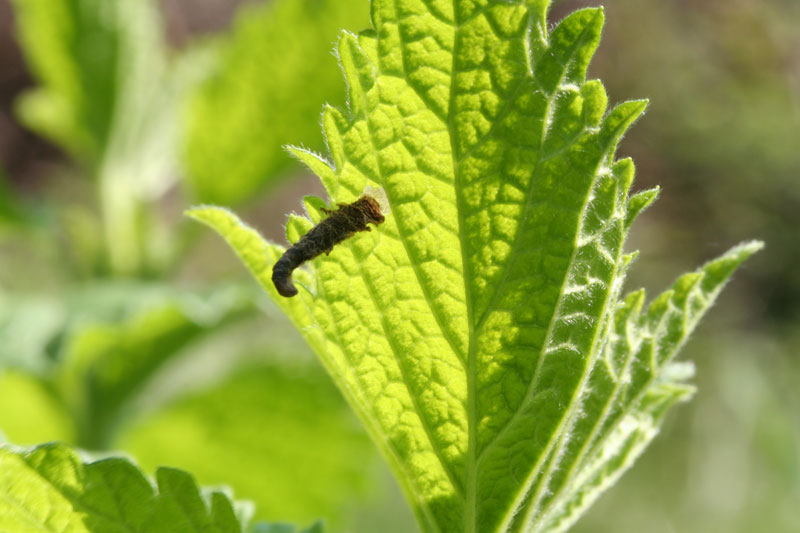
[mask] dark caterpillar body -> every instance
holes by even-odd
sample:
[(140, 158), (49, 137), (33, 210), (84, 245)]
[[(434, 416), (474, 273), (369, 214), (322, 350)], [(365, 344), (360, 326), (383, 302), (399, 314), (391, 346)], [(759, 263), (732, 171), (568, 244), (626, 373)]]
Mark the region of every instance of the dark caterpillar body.
[(360, 231), (371, 231), (367, 223), (380, 224), (385, 220), (378, 202), (375, 198), (365, 194), (351, 204), (338, 203), (338, 210), (321, 209), (328, 217), (315, 226), (294, 245), (287, 250), (276, 263), (273, 268), (272, 280), (279, 294), (285, 297), (291, 297), (299, 293), (292, 282), (291, 273), (304, 262), (314, 258), (323, 253), (329, 254), (335, 245)]

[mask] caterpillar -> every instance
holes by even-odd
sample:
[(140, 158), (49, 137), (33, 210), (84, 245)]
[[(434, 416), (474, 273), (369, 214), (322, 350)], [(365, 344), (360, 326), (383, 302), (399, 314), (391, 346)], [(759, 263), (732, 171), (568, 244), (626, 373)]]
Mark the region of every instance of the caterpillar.
[(295, 296), (299, 292), (292, 282), (291, 273), (303, 263), (314, 258), (323, 253), (329, 254), (335, 245), (350, 237), (356, 232), (365, 231), (371, 231), (369, 223), (377, 225), (384, 222), (385, 218), (381, 211), (380, 203), (370, 195), (365, 194), (353, 203), (337, 203), (338, 209), (333, 210), (321, 209), (328, 216), (310, 230), (295, 244), (284, 253), (275, 264), (273, 268), (272, 280), (278, 293), (282, 296), (289, 297)]

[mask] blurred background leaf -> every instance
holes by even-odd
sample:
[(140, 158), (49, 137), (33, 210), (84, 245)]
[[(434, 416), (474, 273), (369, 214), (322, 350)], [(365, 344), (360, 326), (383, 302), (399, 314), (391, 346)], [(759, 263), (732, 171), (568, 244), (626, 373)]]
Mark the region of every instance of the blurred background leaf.
[(263, 523), (255, 524), (250, 533), (324, 533), (325, 528), (321, 522), (317, 522), (307, 528), (297, 528), (295, 525), (287, 523)]
[[(59, 298), (7, 297), (0, 301), (0, 368), (14, 371), (6, 376), (10, 385), (29, 397), (42, 396), (34, 401), (50, 412), (59, 412), (69, 419), (69, 441), (85, 449), (102, 450), (111, 448), (116, 431), (131, 417), (132, 405), (144, 387), (169, 361), (178, 357), (204, 336), (221, 333), (223, 327), (251, 313), (255, 306), (251, 291), (241, 286), (220, 286), (204, 296), (196, 292), (182, 293), (163, 286), (128, 283), (89, 285), (85, 290), (64, 294)], [(0, 427), (6, 419), (10, 426), (42, 430), (34, 419), (29, 427), (14, 409), (0, 413)], [(28, 444), (36, 443), (23, 428), (19, 433), (7, 428), (7, 435), (21, 438)], [(224, 360), (232, 367), (237, 361), (230, 357)]]
[(118, 76), (122, 62), (120, 56), (123, 52), (117, 7), (121, 3), (108, 3), (101, 0), (13, 0), (19, 39), (28, 61), (40, 82), (40, 87), (26, 92), (18, 102), (20, 116), (26, 125), (47, 137), (82, 159), (97, 160), (102, 152), (110, 134), (111, 122), (120, 86)]
[(0, 233), (5, 231), (14, 226), (20, 221), (21, 215), (18, 207), (14, 205), (14, 194), (12, 188), (9, 186), (7, 177), (1, 166), (0, 169)]
[(333, 44), (342, 28), (357, 31), (367, 25), (369, 8), (367, 0), (277, 0), (265, 4), (245, 5), (238, 11), (230, 36), (219, 43), (218, 66), (213, 75), (201, 86), (192, 100), (187, 115), (188, 124), (184, 152), (187, 178), (196, 198), (202, 202), (229, 205), (250, 201), (269, 183), (297, 166), (285, 153), (283, 145), (301, 143), (320, 150), (322, 142), (319, 125), (323, 102), (342, 103), (345, 84), (332, 54)]
[[(235, 33), (202, 40), (188, 39), (178, 50), (174, 12), (154, 0), (13, 2), (15, 31), (30, 70), (17, 69), (25, 80), (1, 98), (0, 132), (19, 133), (18, 142), (54, 143), (47, 163), (32, 169), (4, 135), (0, 135), (1, 162), (10, 169), (8, 186), (0, 190), (0, 215), (4, 227), (25, 215), (26, 227), (10, 226), (0, 236), (0, 425), (10, 441), (28, 445), (55, 439), (102, 452), (120, 448), (144, 457), (151, 471), (160, 464), (197, 463), (208, 482), (243, 486), (263, 508), (258, 515), (272, 520), (325, 518), (332, 524), (370, 523), (386, 505), (399, 508), (398, 532), (412, 522), (370, 444), (319, 367), (283, 319), (256, 300), (261, 294), (251, 286), (221, 282), (215, 260), (182, 266), (193, 253), (208, 253), (181, 221), (186, 206), (178, 146), (179, 135), (206, 134), (207, 163), (226, 147), (237, 146), (271, 154), (244, 182), (220, 182), (239, 203), (277, 179), (290, 163), (279, 142), (302, 142), (304, 131), (320, 139), (317, 121), (322, 102), (341, 97), (342, 87), (331, 44), (342, 27), (359, 27), (367, 21), (367, 9), (355, 11), (339, 2), (280, 0), (268, 4), (243, 6)], [(255, 133), (246, 131), (253, 122), (227, 129), (214, 122), (231, 112), (223, 106), (262, 109), (271, 122)], [(221, 110), (202, 105), (209, 91), (190, 97), (198, 82), (206, 78), (218, 68), (209, 83), (222, 79)], [(248, 71), (245, 91), (231, 85), (240, 69)], [(12, 104), (20, 121), (43, 138), (30, 137), (13, 121)], [(194, 105), (209, 115), (204, 123), (191, 122)], [(282, 130), (285, 141), (257, 137)], [(16, 43), (0, 40), (2, 57)], [(10, 33), (3, 14), (0, 37)], [(318, 67), (327, 74), (314, 83)], [(0, 1), (0, 14), (12, 11)], [(306, 28), (306, 36), (290, 29)]]
[(14, 1), (20, 43), (39, 85), (23, 93), (17, 101), (18, 114), (25, 125), (49, 139), (81, 164), (80, 169), (95, 182), (99, 210), (72, 208), (71, 212), (88, 219), (99, 218), (98, 222), (83, 225), (96, 231), (104, 245), (99, 251), (111, 272), (128, 275), (162, 271), (170, 258), (171, 242), (146, 204), (156, 200), (174, 185), (177, 175), (176, 147), (178, 130), (178, 103), (183, 94), (200, 76), (203, 53), (183, 53), (179, 59), (170, 60), (164, 40), (162, 18), (154, 0), (121, 0), (114, 2), (91, 0)]
[(302, 363), (273, 361), (243, 368), (218, 385), (177, 400), (173, 405), (138, 424), (120, 438), (120, 446), (129, 451), (148, 469), (165, 463), (189, 470), (206, 484), (233, 484), (238, 495), (255, 502), (257, 517), (306, 523), (323, 516), (342, 527), (342, 518), (352, 513), (358, 500), (369, 500), (371, 491), (376, 490), (375, 482), (364, 476), (364, 469), (377, 470), (379, 463), (371, 443), (326, 374), (312, 360)]
[[(188, 469), (204, 484), (233, 486), (239, 496), (255, 501), (257, 518), (295, 520), (305, 523), (320, 517), (337, 526), (366, 520), (357, 502), (374, 509), (398, 497), (371, 443), (322, 369), (297, 340), (271, 342), (273, 352), (265, 353), (268, 342), (284, 334), (289, 325), (284, 322), (264, 327), (262, 316), (249, 325), (235, 320), (252, 308), (254, 290), (230, 287), (219, 289), (204, 298), (192, 293), (178, 295), (153, 290), (136, 303), (131, 292), (117, 291), (116, 296), (128, 295), (128, 310), (122, 311), (103, 301), (108, 313), (63, 324), (48, 340), (56, 354), (44, 370), (9, 368), (0, 375), (0, 425), (11, 442), (28, 445), (58, 439), (92, 450), (122, 450), (133, 455), (149, 473), (162, 464)], [(55, 318), (73, 317), (67, 311)]]
[(60, 398), (54, 394), (49, 384), (32, 374), (15, 369), (2, 369), (0, 373), (0, 425), (3, 431), (0, 440), (29, 445), (51, 441), (74, 442), (76, 434), (75, 428), (69, 413)]
[(191, 344), (199, 341), (253, 310), (252, 292), (240, 287), (220, 287), (204, 298), (195, 293), (173, 295), (165, 290), (160, 292), (161, 301), (114, 322), (84, 324), (65, 339), (61, 361), (54, 379), (69, 407), (77, 427), (77, 445), (88, 449), (107, 449), (113, 445), (115, 432), (130, 416), (132, 405), (144, 386), (163, 366), (183, 353)]

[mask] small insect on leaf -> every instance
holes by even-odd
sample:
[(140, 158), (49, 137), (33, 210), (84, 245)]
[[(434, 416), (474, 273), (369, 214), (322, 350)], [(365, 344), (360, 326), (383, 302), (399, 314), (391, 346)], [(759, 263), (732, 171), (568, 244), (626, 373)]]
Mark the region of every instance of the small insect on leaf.
[(329, 254), (335, 245), (350, 237), (356, 232), (372, 230), (367, 224), (372, 223), (377, 225), (383, 222), (385, 218), (381, 211), (381, 204), (373, 197), (365, 193), (357, 200), (351, 204), (337, 203), (338, 209), (334, 210), (321, 209), (328, 217), (310, 230), (293, 246), (288, 249), (274, 265), (273, 270), (272, 280), (279, 294), (285, 297), (292, 297), (298, 293), (291, 277), (293, 271), (303, 263), (314, 258), (323, 253)]

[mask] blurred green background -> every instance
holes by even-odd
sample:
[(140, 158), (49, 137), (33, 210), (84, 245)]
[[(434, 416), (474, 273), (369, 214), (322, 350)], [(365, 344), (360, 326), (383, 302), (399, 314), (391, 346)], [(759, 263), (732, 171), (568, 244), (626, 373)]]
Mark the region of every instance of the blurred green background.
[[(344, 85), (331, 52), (338, 30), (367, 27), (368, 0), (114, 0), (0, 0), (0, 429), (10, 442), (25, 445), (59, 439), (87, 449), (128, 453), (149, 471), (161, 464), (186, 468), (204, 484), (230, 484), (237, 497), (254, 500), (258, 518), (306, 523), (323, 516), (335, 531), (415, 531), (414, 523), (389, 473), (328, 378), (287, 321), (268, 303), (221, 241), (180, 215), (191, 204), (206, 202), (232, 206), (268, 237), (281, 241), (286, 212), (300, 211), (302, 194), (323, 194), (319, 183), (281, 150), (287, 142), (323, 150), (319, 119), (322, 103), (344, 104)], [(675, 277), (745, 239), (764, 239), (768, 248), (744, 266), (682, 354), (697, 363), (697, 397), (679, 409), (637, 465), (574, 528), (583, 532), (796, 532), (800, 524), (800, 124), (800, 2), (727, 0), (618, 0), (606, 6), (607, 28), (589, 74), (604, 81), (612, 101), (650, 97), (651, 108), (622, 144), (621, 154), (635, 158), (638, 188), (662, 185), (662, 197), (636, 225), (628, 247), (642, 251), (627, 285), (657, 292)], [(553, 22), (571, 10), (598, 2), (564, 0), (553, 6)]]

